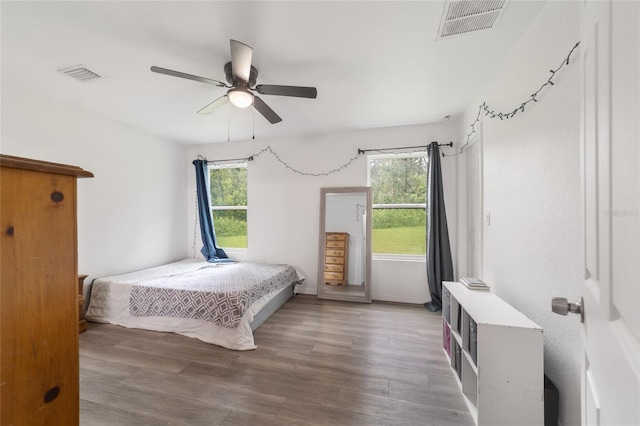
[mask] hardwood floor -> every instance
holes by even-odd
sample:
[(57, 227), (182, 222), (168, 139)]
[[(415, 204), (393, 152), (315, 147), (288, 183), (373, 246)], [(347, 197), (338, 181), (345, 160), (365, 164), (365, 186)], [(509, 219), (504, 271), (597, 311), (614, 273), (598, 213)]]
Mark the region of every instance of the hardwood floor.
[(80, 335), (80, 387), (81, 425), (155, 425), (472, 425), (473, 421), (441, 349), (441, 321), (439, 313), (430, 313), (422, 307), (382, 303), (364, 304), (319, 300), (314, 296), (298, 295), (291, 299), (255, 332), (257, 350), (240, 352), (225, 349), (179, 335), (124, 328), (111, 325), (89, 323), (88, 331)]

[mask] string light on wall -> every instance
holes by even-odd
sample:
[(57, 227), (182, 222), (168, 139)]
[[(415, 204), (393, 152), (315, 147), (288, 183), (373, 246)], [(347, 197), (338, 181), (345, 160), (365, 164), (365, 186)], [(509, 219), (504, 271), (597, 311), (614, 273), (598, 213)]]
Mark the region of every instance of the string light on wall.
[(278, 161), (286, 168), (300, 175), (305, 176), (327, 176), (331, 174), (339, 172), (344, 169), (351, 165), (361, 155), (360, 152), (355, 156), (349, 159), (347, 162), (340, 166), (326, 172), (314, 173), (301, 171), (293, 167), (284, 161), (272, 150), (270, 146), (267, 147), (250, 157), (250, 161), (259, 156), (264, 152), (268, 152), (273, 155), (276, 159)]
[[(279, 162), (286, 168), (297, 174), (304, 176), (327, 176), (331, 174), (339, 172), (349, 166), (363, 154), (359, 150), (358, 154), (351, 158), (345, 163), (338, 167), (328, 171), (315, 173), (309, 172), (305, 172), (295, 168), (280, 158), (276, 152), (269, 146), (267, 146), (255, 154), (247, 157), (239, 158), (215, 160), (210, 160), (207, 162), (213, 164), (218, 163), (253, 161), (262, 154), (266, 152), (271, 154)], [(201, 154), (198, 154), (198, 158), (200, 158)]]
[(490, 118), (498, 118), (501, 120), (513, 118), (518, 112), (523, 113), (527, 105), (532, 102), (538, 103), (537, 97), (547, 86), (554, 86), (554, 82), (552, 80), (556, 75), (565, 65), (569, 65), (570, 58), (576, 48), (579, 46), (580, 42), (577, 42), (569, 52), (567, 56), (557, 68), (549, 70), (550, 74), (546, 82), (543, 83), (537, 91), (530, 95), (530, 97), (512, 110), (507, 112), (497, 112), (489, 107), (485, 101), (479, 106), (477, 115), (474, 121), (470, 126), (471, 128), (471, 132), (467, 134), (466, 141), (459, 151), (453, 154), (443, 154), (443, 156), (453, 156), (461, 154), (466, 146), (469, 144), (471, 138), (477, 131), (475, 125), (480, 122), (481, 114), (484, 112), (485, 117)]
[[(248, 157), (229, 159), (207, 161), (210, 163), (224, 163), (229, 162), (252, 161), (262, 154), (266, 152), (270, 153), (279, 162), (288, 169), (302, 176), (326, 176), (341, 171), (353, 163), (361, 154), (360, 152), (349, 160), (344, 164), (334, 169), (324, 172), (314, 173), (301, 171), (293, 167), (280, 158), (276, 152), (269, 146), (267, 146), (255, 154)], [(197, 157), (201, 157), (200, 153)]]
[[(331, 174), (339, 172), (348, 167), (361, 156), (369, 152), (376, 152), (380, 153), (388, 151), (400, 151), (403, 153), (411, 153), (424, 152), (429, 145), (422, 145), (420, 146), (396, 147), (386, 148), (358, 149), (357, 155), (351, 158), (345, 163), (338, 167), (325, 172), (311, 173), (313, 172), (305, 172), (295, 168), (281, 159), (275, 151), (269, 146), (265, 147), (259, 152), (248, 157), (228, 159), (212, 160), (207, 163), (220, 163), (235, 162), (252, 161), (263, 153), (267, 152), (274, 156), (274, 158), (286, 168), (302, 176), (313, 176), (317, 177), (322, 176), (327, 176)], [(446, 146), (453, 147), (453, 142), (439, 144), (439, 146)], [(197, 159), (202, 159), (206, 161), (206, 158), (199, 154), (198, 153)]]

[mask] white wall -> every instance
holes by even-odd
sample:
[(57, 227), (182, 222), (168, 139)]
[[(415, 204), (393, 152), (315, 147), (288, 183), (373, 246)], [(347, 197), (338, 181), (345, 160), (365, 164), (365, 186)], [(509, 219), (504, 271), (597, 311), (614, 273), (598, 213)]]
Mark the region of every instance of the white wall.
[[(562, 69), (554, 80), (555, 85), (538, 97), (539, 102), (528, 106), (525, 112), (507, 120), (482, 118), (483, 168), (484, 172), (483, 201), (484, 215), (490, 213), (490, 226), (484, 220), (483, 277), (498, 295), (544, 328), (545, 341), (545, 372), (560, 390), (560, 422), (565, 425), (580, 425), (580, 362), (581, 332), (577, 316), (563, 317), (551, 313), (550, 302), (553, 296), (567, 297), (572, 301), (578, 298), (578, 287), (583, 275), (582, 246), (580, 223), (580, 188), (579, 145), (580, 75), (579, 54), (575, 51), (572, 64)], [(485, 101), (496, 111), (510, 112), (534, 93), (549, 76), (549, 70), (558, 67), (580, 36), (578, 2), (549, 2), (512, 51), (500, 70), (465, 114), (465, 122), (471, 124), (476, 117), (478, 105)], [(463, 183), (464, 157), (460, 161), (460, 182)], [(464, 198), (464, 189), (460, 190), (460, 201)], [(461, 216), (459, 225), (466, 220)]]
[(186, 176), (184, 171), (186, 160), (185, 147), (151, 136), (12, 86), (3, 79), (2, 86), (2, 123), (0, 152), (6, 154), (74, 165), (94, 173), (95, 178), (78, 180), (78, 243), (79, 273), (88, 274), (87, 285), (93, 278), (144, 268), (187, 257), (184, 241), (184, 224), (186, 220)]
[[(286, 168), (270, 153), (264, 152), (248, 165), (248, 251), (244, 254), (230, 253), (230, 257), (241, 260), (289, 263), (299, 269), (307, 277), (301, 293), (316, 294), (318, 266), (320, 187), (363, 186), (367, 184), (367, 160), (364, 154), (340, 172), (325, 176), (301, 176)], [(211, 160), (245, 157), (260, 151), (269, 145), (284, 162), (299, 170), (310, 173), (322, 173), (339, 167), (357, 155), (358, 149), (424, 145), (432, 141), (449, 142), (457, 134), (453, 123), (441, 123), (362, 130), (297, 139), (270, 141), (239, 141), (190, 147), (187, 152), (190, 161), (200, 154)], [(420, 303), (430, 300), (427, 283), (425, 262), (375, 260), (372, 265), (372, 296), (374, 300)], [(452, 243), (455, 251), (456, 195), (456, 164), (452, 156), (443, 159), (443, 175)], [(195, 217), (194, 196), (188, 201), (187, 242), (189, 253), (193, 254), (193, 226)], [(191, 164), (188, 168), (188, 188), (194, 187), (194, 170)], [(201, 243), (197, 240), (195, 252), (199, 258)]]

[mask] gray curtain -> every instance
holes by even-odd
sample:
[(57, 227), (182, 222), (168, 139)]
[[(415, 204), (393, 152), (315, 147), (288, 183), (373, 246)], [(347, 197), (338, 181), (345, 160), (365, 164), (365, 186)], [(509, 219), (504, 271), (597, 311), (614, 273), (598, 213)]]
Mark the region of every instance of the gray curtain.
[(431, 301), (424, 304), (425, 308), (432, 312), (442, 309), (442, 281), (453, 281), (453, 268), (445, 208), (440, 157), (440, 150), (437, 142), (432, 142), (428, 147), (428, 153), (427, 210), (427, 275), (429, 288), (431, 296)]

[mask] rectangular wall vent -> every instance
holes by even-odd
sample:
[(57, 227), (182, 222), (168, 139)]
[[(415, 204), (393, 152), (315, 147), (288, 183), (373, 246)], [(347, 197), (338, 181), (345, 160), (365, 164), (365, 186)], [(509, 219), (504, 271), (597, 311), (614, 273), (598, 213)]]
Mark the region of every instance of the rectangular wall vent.
[(454, 1), (448, 0), (445, 4), (437, 39), (443, 39), (449, 37), (492, 28), (502, 14), (507, 4), (507, 0), (477, 0), (479, 1), (467, 0)]
[(101, 77), (101, 76), (85, 67), (81, 65), (77, 65), (79, 66), (75, 66), (58, 70), (58, 71), (63, 73), (79, 81), (87, 81), (96, 79)]

